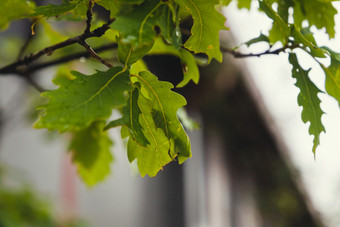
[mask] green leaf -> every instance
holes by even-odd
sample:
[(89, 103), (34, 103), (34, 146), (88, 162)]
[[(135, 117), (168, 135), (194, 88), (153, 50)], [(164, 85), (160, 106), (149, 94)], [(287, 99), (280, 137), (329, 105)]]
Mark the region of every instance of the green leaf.
[(75, 131), (83, 129), (89, 126), (94, 121), (108, 118), (111, 114), (113, 108), (122, 106), (127, 102), (123, 92), (131, 90), (129, 75), (128, 71), (120, 67), (116, 67), (104, 72), (100, 71), (90, 76), (85, 75), (78, 72), (72, 72), (74, 79), (70, 80), (64, 77), (58, 77), (53, 81), (60, 87), (56, 90), (44, 92), (42, 95), (49, 98), (49, 103), (39, 108), (43, 109), (38, 120), (33, 127), (40, 128), (46, 128), (52, 130), (58, 130), (62, 132), (69, 130)]
[(117, 40), (118, 47), (117, 56), (119, 61), (123, 64), (128, 67), (135, 63), (147, 54), (151, 49), (153, 45), (153, 43), (144, 43), (140, 45), (133, 44), (128, 42), (120, 37)]
[(214, 58), (220, 62), (222, 61), (222, 54), (220, 50), (219, 33), (220, 30), (227, 30), (224, 24), (226, 20), (224, 16), (215, 9), (215, 5), (219, 4), (218, 0), (175, 0), (181, 7), (192, 15), (194, 22), (191, 31), (191, 35), (184, 45), (188, 49), (196, 53), (203, 53), (207, 55), (209, 59), (209, 63), (212, 58)]
[(97, 121), (99, 122), (94, 122), (87, 128), (77, 132), (73, 133), (73, 137), (69, 149), (72, 154), (72, 158), (73, 162), (76, 166), (79, 174), (88, 186), (92, 186), (105, 179), (110, 173), (110, 164), (112, 163), (113, 159), (110, 149), (112, 142), (108, 136), (103, 130), (105, 123), (104, 121)]
[(324, 71), (326, 76), (326, 80), (325, 84), (327, 93), (333, 97), (338, 101), (340, 107), (340, 53), (333, 52), (333, 51), (326, 47), (321, 47), (324, 49), (329, 52), (329, 54), (331, 58), (331, 64), (329, 67), (325, 67), (324, 65), (320, 63), (320, 64)]
[(298, 1), (294, 1), (294, 20), (295, 24), (301, 27), (304, 20), (308, 20), (310, 28), (313, 24), (319, 29), (325, 28), (330, 38), (334, 38), (335, 32), (334, 28), (335, 26), (335, 22), (334, 18), (337, 13), (337, 11), (332, 4), (332, 1), (308, 0), (300, 0)]
[(184, 87), (191, 79), (196, 85), (199, 81), (199, 70), (194, 56), (188, 51), (184, 49), (181, 49), (180, 51), (180, 55), (182, 67), (183, 72), (184, 76), (183, 80), (175, 87), (179, 88)]
[(297, 80), (295, 85), (301, 90), (298, 96), (298, 104), (303, 107), (301, 118), (304, 123), (310, 122), (309, 131), (309, 135), (314, 135), (313, 148), (313, 153), (315, 154), (316, 149), (320, 142), (319, 140), (321, 132), (325, 132), (324, 126), (322, 124), (321, 119), (323, 112), (320, 107), (320, 100), (317, 95), (320, 91), (309, 78), (308, 75), (310, 69), (306, 71), (299, 65), (297, 58), (295, 54), (291, 53), (289, 56), (289, 61), (293, 67), (292, 72), (292, 76)]
[(259, 0), (260, 8), (262, 10), (266, 13), (268, 17), (270, 17), (273, 21), (273, 25), (269, 35), (269, 38), (272, 44), (278, 41), (279, 41), (284, 45), (285, 45), (288, 39), (290, 33), (290, 29), (287, 23), (279, 16), (277, 12), (275, 12), (267, 0)]
[(259, 37), (254, 38), (244, 43), (246, 45), (248, 46), (246, 47), (249, 47), (254, 44), (260, 42), (265, 42), (270, 43), (270, 42), (269, 38), (265, 35), (261, 33)]
[(184, 87), (190, 80), (194, 80), (192, 81), (197, 84), (199, 80), (199, 70), (197, 65), (196, 60), (192, 53), (183, 48), (178, 49), (175, 47), (171, 45), (167, 45), (162, 39), (158, 38), (157, 38), (152, 49), (149, 51), (148, 55), (162, 54), (166, 54), (175, 56), (179, 58), (180, 58), (184, 77), (183, 80), (175, 87)]
[(304, 34), (295, 26), (293, 25), (291, 29), (291, 36), (294, 37), (294, 41), (297, 43), (303, 44), (305, 51), (306, 51), (312, 55), (313, 57), (317, 57), (322, 58), (326, 57), (325, 52), (323, 49), (319, 48), (316, 44), (313, 36), (309, 30), (310, 29), (305, 29), (303, 30)]
[(161, 0), (146, 0), (140, 5), (135, 6), (131, 12), (126, 14), (117, 15), (116, 19), (112, 25), (112, 29), (118, 30), (122, 36), (122, 41), (125, 43), (129, 43), (133, 44), (137, 47), (140, 45), (148, 44), (152, 44), (154, 40), (155, 34), (154, 28), (157, 24), (158, 18), (155, 18), (154, 15), (158, 8), (163, 4)]
[(238, 0), (238, 7), (239, 9), (243, 8), (250, 9), (251, 5), (251, 1), (253, 0)]
[(69, 12), (73, 10), (80, 4), (85, 0), (72, 0), (67, 2), (65, 0), (61, 5), (57, 5), (49, 4), (45, 6), (41, 6), (34, 9), (35, 13), (34, 13), (30, 16), (38, 16), (51, 17), (61, 15)]
[(122, 115), (123, 115), (121, 119), (115, 120), (109, 123), (105, 128), (106, 129), (119, 126), (125, 126), (129, 129), (129, 133), (132, 139), (141, 146), (145, 146), (149, 144), (149, 142), (144, 135), (143, 130), (143, 128), (139, 121), (139, 117), (142, 112), (141, 111), (139, 107), (137, 102), (138, 98), (138, 90), (136, 89), (134, 90), (129, 92), (129, 100), (128, 98), (127, 103), (124, 107), (122, 111)]
[(5, 29), (12, 20), (23, 18), (29, 15), (32, 11), (35, 6), (33, 2), (25, 0), (1, 0), (0, 15), (0, 29)]
[[(147, 113), (150, 111), (148, 106), (151, 106), (151, 113), (155, 123), (156, 128), (160, 128), (163, 130), (166, 137), (169, 138), (171, 145), (171, 153), (181, 156), (186, 158), (191, 157), (190, 144), (189, 139), (176, 115), (178, 109), (186, 104), (185, 98), (179, 94), (172, 91), (173, 86), (170, 82), (158, 81), (156, 77), (149, 72), (145, 71), (140, 73), (139, 76), (133, 74), (133, 76), (141, 86), (141, 91), (140, 96), (144, 96), (147, 100), (149, 102), (147, 106), (145, 103), (139, 105), (143, 114), (148, 117)], [(151, 142), (149, 138), (149, 142)]]

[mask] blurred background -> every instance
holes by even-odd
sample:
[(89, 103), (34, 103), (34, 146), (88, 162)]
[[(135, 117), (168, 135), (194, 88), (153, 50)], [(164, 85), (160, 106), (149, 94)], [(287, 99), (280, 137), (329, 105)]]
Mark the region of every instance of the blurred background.
[[(338, 139), (340, 124), (340, 111), (336, 101), (324, 95), (320, 95), (323, 110), (327, 113), (322, 117), (327, 133), (321, 136), (321, 143), (314, 158), (312, 151), (312, 138), (308, 133), (308, 126), (301, 121), (301, 109), (297, 104), (298, 90), (295, 86), (286, 54), (258, 58), (236, 59), (226, 53), (222, 64), (214, 62), (209, 66), (201, 68), (201, 80), (199, 85), (191, 84), (183, 89), (176, 90), (185, 96), (188, 102), (187, 113), (200, 125), (199, 129), (188, 132), (191, 140), (193, 157), (180, 166), (172, 162), (154, 178), (140, 177), (134, 163), (130, 164), (127, 159), (125, 144), (121, 141), (119, 128), (110, 131), (115, 143), (112, 151), (115, 157), (110, 178), (92, 188), (87, 188), (78, 177), (67, 150), (68, 146), (67, 135), (59, 135), (32, 128), (34, 106), (39, 104), (39, 92), (31, 87), (27, 82), (16, 76), (0, 76), (0, 226), (117, 226), (132, 227), (137, 226), (154, 227), (165, 226), (212, 227), (307, 226), (340, 226), (340, 201), (337, 196), (340, 186), (340, 168), (338, 164), (340, 157)], [(256, 10), (238, 10), (234, 3), (224, 10), (230, 31), (221, 33), (222, 46), (233, 47), (270, 29), (271, 21)], [(0, 66), (10, 63), (17, 55), (18, 49), (29, 32), (28, 21), (13, 23), (7, 31), (0, 33), (0, 42), (6, 42), (5, 48), (0, 50)], [(180, 61), (172, 56), (149, 56), (145, 60), (149, 68), (161, 79), (177, 84), (182, 78)], [(309, 58), (301, 53), (299, 60), (305, 69), (312, 67), (312, 78), (319, 88), (324, 88), (324, 74)], [(34, 76), (35, 81), (44, 88), (52, 88), (51, 80), (55, 74), (55, 68), (49, 68), (37, 72)], [(91, 73), (94, 63), (97, 68), (103, 67), (87, 59), (80, 59), (72, 62), (72, 68)], [(46, 47), (60, 37), (50, 32), (46, 39), (40, 37), (49, 29), (37, 27), (37, 42)], [(340, 52), (340, 35), (329, 41), (319, 32), (317, 40), (320, 46), (326, 44), (335, 51)], [(84, 24), (75, 22), (70, 25), (74, 34), (81, 33)], [(249, 49), (255, 53), (263, 51), (269, 47), (260, 45)], [(340, 17), (336, 16), (336, 32), (340, 33)], [(109, 56), (115, 53), (110, 51), (102, 56)], [(333, 3), (340, 11), (340, 3)], [(241, 51), (250, 51), (241, 46)]]

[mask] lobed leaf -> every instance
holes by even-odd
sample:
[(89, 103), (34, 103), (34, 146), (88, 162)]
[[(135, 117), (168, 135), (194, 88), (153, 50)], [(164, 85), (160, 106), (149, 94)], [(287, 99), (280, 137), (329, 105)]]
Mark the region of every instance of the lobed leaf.
[[(177, 155), (182, 158), (186, 158), (191, 157), (190, 144), (189, 139), (176, 115), (178, 109), (186, 104), (185, 98), (179, 94), (172, 91), (173, 86), (170, 82), (158, 81), (156, 77), (149, 72), (145, 71), (140, 73), (139, 76), (133, 75), (141, 86), (141, 92), (140, 94), (148, 100), (148, 105), (144, 101), (143, 105), (139, 104), (141, 109), (144, 114), (150, 111), (147, 106), (151, 106), (152, 107), (151, 112), (152, 117), (155, 123), (156, 128), (161, 128), (164, 132), (166, 137), (169, 138), (171, 145), (171, 152)], [(145, 106), (147, 109), (145, 110)]]
[(56, 90), (44, 92), (42, 95), (49, 98), (49, 103), (39, 108), (43, 110), (34, 126), (37, 128), (46, 128), (52, 130), (59, 130), (60, 132), (81, 130), (88, 127), (93, 121), (102, 120), (108, 118), (111, 114), (113, 108), (122, 106), (127, 102), (123, 92), (131, 90), (131, 88), (128, 71), (120, 67), (110, 68), (108, 71), (100, 71), (90, 76), (85, 75), (78, 72), (71, 72), (74, 76), (73, 80), (63, 77), (58, 77), (53, 81), (60, 87)]
[(294, 0), (294, 21), (297, 26), (302, 27), (302, 22), (306, 19), (309, 23), (309, 27), (315, 25), (318, 29), (325, 28), (330, 38), (334, 38), (335, 32), (334, 28), (335, 26), (335, 20), (334, 18), (337, 13), (337, 11), (332, 4), (332, 1), (308, 0)]
[(219, 0), (212, 0), (208, 1), (204, 0), (175, 0), (182, 8), (191, 14), (194, 21), (191, 31), (191, 35), (184, 45), (188, 49), (196, 53), (203, 53), (207, 55), (210, 62), (213, 57), (220, 62), (222, 61), (222, 54), (220, 50), (219, 33), (220, 30), (225, 30), (227, 29), (224, 24), (226, 20), (224, 16), (215, 9), (215, 5), (219, 4)]
[(113, 161), (113, 157), (110, 151), (110, 149), (112, 142), (108, 136), (103, 130), (105, 123), (104, 121), (98, 121), (92, 123), (89, 127), (80, 131), (73, 133), (73, 137), (70, 145), (69, 150), (72, 154), (72, 158), (73, 162), (76, 166), (79, 174), (83, 180), (88, 186), (92, 186), (105, 179), (110, 173), (110, 165)]
[(301, 118), (304, 123), (310, 122), (309, 131), (309, 135), (314, 135), (313, 146), (313, 153), (315, 154), (316, 149), (320, 142), (319, 140), (321, 132), (325, 132), (324, 126), (322, 124), (321, 119), (323, 112), (320, 107), (320, 100), (317, 95), (320, 91), (308, 77), (309, 70), (305, 71), (299, 64), (296, 55), (292, 52), (289, 56), (289, 61), (293, 67), (292, 72), (292, 76), (297, 80), (295, 85), (301, 90), (298, 96), (298, 104), (303, 107)]

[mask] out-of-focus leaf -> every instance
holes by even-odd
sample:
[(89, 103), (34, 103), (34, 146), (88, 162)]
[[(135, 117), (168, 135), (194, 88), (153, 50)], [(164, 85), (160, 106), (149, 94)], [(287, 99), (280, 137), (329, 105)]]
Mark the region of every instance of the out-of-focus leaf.
[(102, 130), (106, 122), (102, 121), (94, 122), (87, 128), (73, 133), (73, 137), (69, 149), (72, 154), (72, 159), (74, 163), (77, 167), (79, 175), (81, 176), (83, 180), (88, 186), (92, 186), (105, 179), (110, 173), (110, 165), (113, 161), (113, 157), (110, 151), (110, 149), (112, 142), (105, 131)]
[(248, 46), (246, 47), (249, 47), (254, 44), (260, 42), (265, 42), (270, 43), (270, 42), (269, 38), (265, 35), (261, 33), (259, 37), (254, 38), (244, 43), (246, 45)]
[(86, 128), (94, 121), (105, 119), (110, 116), (113, 108), (122, 106), (127, 102), (123, 92), (131, 90), (129, 75), (129, 73), (120, 67), (116, 67), (104, 72), (100, 71), (90, 76), (85, 75), (78, 72), (72, 72), (74, 76), (73, 81), (63, 77), (58, 77), (53, 81), (60, 87), (56, 90), (44, 92), (42, 95), (49, 98), (49, 103), (39, 108), (43, 110), (34, 126), (37, 128), (46, 128), (52, 130), (58, 130), (62, 132), (70, 130), (75, 131)]
[(243, 8), (250, 9), (251, 5), (251, 1), (253, 0), (238, 0), (238, 7), (239, 9)]
[(304, 123), (310, 122), (309, 131), (309, 135), (314, 135), (313, 148), (313, 153), (315, 154), (316, 149), (320, 142), (319, 140), (321, 132), (325, 132), (324, 126), (322, 124), (321, 119), (323, 112), (320, 107), (320, 100), (317, 95), (317, 94), (321, 92), (308, 77), (309, 70), (305, 71), (299, 64), (297, 58), (295, 54), (291, 53), (289, 56), (289, 61), (293, 67), (292, 72), (292, 76), (297, 80), (295, 85), (301, 90), (298, 96), (298, 105), (303, 107), (301, 118)]
[(212, 58), (214, 58), (220, 62), (222, 61), (222, 54), (220, 50), (219, 34), (220, 30), (225, 30), (227, 29), (224, 24), (226, 20), (224, 16), (215, 9), (215, 5), (219, 4), (219, 0), (175, 0), (182, 8), (191, 14), (194, 21), (191, 31), (191, 35), (184, 45), (188, 49), (196, 53), (203, 53), (207, 55), (209, 59), (209, 63)]
[(35, 6), (33, 2), (32, 1), (24, 0), (1, 0), (0, 7), (0, 29), (5, 29), (11, 21), (22, 18), (27, 17), (33, 10)]

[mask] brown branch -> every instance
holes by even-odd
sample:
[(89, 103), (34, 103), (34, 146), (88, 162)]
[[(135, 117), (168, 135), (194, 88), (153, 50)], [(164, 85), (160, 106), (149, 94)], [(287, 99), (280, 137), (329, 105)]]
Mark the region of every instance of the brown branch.
[(51, 46), (45, 48), (33, 54), (28, 55), (26, 56), (22, 59), (3, 67), (4, 68), (0, 68), (0, 74), (9, 74), (13, 73), (15, 74), (24, 75), (28, 65), (44, 55), (51, 55), (55, 50), (78, 43), (84, 41), (89, 38), (96, 37), (100, 37), (110, 28), (110, 24), (114, 21), (114, 19), (110, 19), (109, 21), (100, 27), (92, 31), (93, 32), (84, 33), (81, 35), (71, 38), (68, 39), (64, 41)]
[(93, 17), (92, 12), (93, 4), (94, 6), (93, 0), (89, 0), (89, 3), (87, 13), (86, 12), (87, 17), (86, 24), (86, 28), (84, 32), (84, 34), (90, 33), (92, 18)]
[(273, 50), (269, 49), (263, 52), (259, 53), (242, 53), (230, 48), (222, 47), (220, 48), (222, 52), (231, 54), (236, 58), (256, 57), (259, 57), (265, 55), (277, 55), (281, 53), (282, 52), (284, 52), (289, 49), (292, 50), (298, 47), (299, 47), (299, 45), (294, 43), (290, 45), (286, 45), (280, 48)]
[[(27, 72), (30, 73), (52, 66), (68, 62), (78, 59), (82, 57), (88, 58), (92, 56), (91, 55), (88, 51), (86, 51), (82, 52), (76, 53), (66, 56), (53, 60), (38, 64), (30, 66), (31, 67), (27, 68)], [(117, 44), (113, 43), (105, 45), (97, 48), (94, 48), (94, 52), (99, 53), (104, 51), (113, 49), (117, 48)]]
[(93, 57), (100, 61), (101, 63), (105, 65), (109, 68), (111, 68), (114, 66), (112, 65), (100, 57), (86, 42), (87, 41), (82, 41), (79, 43), (87, 49), (87, 50), (91, 55)]

